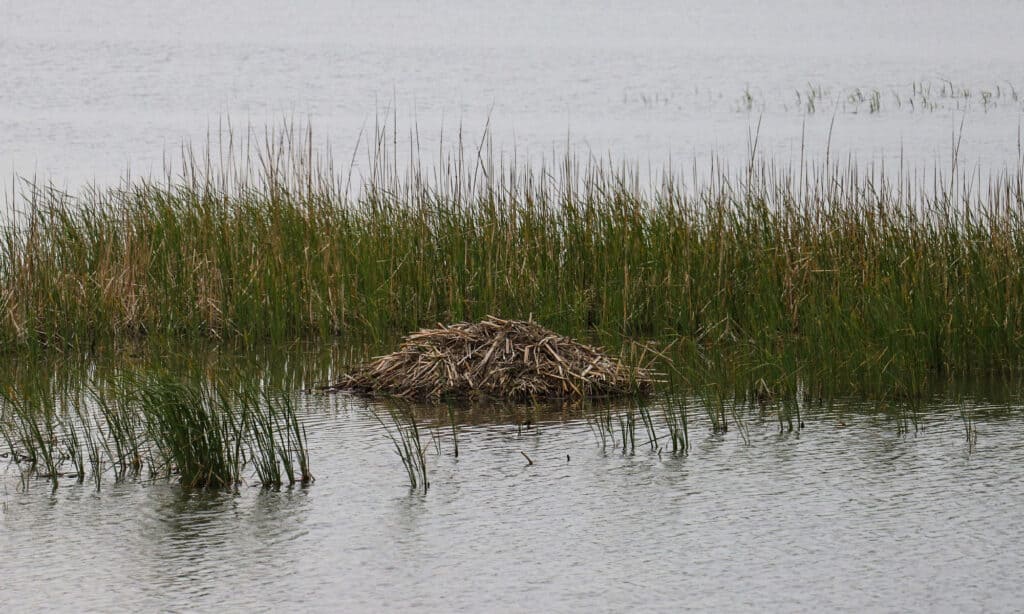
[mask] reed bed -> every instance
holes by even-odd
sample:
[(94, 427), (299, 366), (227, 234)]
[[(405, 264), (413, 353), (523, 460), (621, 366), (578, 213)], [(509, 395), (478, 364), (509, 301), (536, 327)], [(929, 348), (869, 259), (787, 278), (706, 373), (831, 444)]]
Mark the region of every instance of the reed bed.
[(439, 401), (442, 397), (489, 398), (512, 400), (547, 399), (566, 399), (648, 393), (654, 384), (653, 375), (644, 367), (626, 366), (600, 349), (557, 334), (532, 321), (506, 320), (490, 316), (481, 321), (424, 329), (406, 336), (398, 350), (359, 366), (325, 391), (347, 390), (364, 393), (382, 393), (409, 399)]
[(1024, 164), (984, 179), (957, 167), (922, 172), (826, 162), (783, 168), (756, 159), (735, 172), (719, 166), (643, 179), (637, 168), (569, 157), (554, 166), (528, 166), (490, 154), (488, 147), (457, 148), (435, 168), (421, 169), (414, 154), (403, 164), (381, 133), (359, 175), (335, 171), (327, 153), (312, 148), (310, 133), (288, 128), (253, 141), (233, 136), (201, 153), (185, 150), (180, 170), (162, 180), (140, 180), (74, 195), (31, 184), (11, 198), (10, 224), (0, 231), (0, 344), (9, 352), (93, 347), (114, 340), (236, 341), (245, 344), (288, 342), (297, 339), (359, 341), (375, 347), (428, 324), (479, 320), (489, 314), (508, 319), (532, 317), (565, 334), (617, 344), (623, 339), (652, 339), (671, 346), (684, 380), (766, 381), (773, 390), (812, 387), (889, 391), (893, 395), (918, 395), (929, 376), (1019, 372), (1024, 365)]

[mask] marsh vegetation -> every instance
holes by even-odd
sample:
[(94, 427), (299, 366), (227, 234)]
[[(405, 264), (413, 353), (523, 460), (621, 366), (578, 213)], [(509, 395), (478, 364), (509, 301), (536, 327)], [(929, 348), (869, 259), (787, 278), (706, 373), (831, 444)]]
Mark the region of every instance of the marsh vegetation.
[(104, 481), (173, 479), (186, 488), (235, 488), (249, 480), (266, 487), (312, 483), (305, 429), (295, 413), (290, 394), (276, 393), (252, 383), (231, 387), (224, 381), (208, 381), (165, 374), (126, 371), (106, 380), (87, 375), (72, 387), (55, 386), (56, 380), (42, 376), (23, 379), (20, 386), (11, 381), (0, 393), (0, 439), (6, 447), (2, 455), (19, 468), (23, 486), (36, 479), (46, 479), (55, 491), (62, 479), (82, 483), (88, 480), (99, 490)]
[[(533, 319), (558, 332), (611, 347), (626, 366), (650, 363), (671, 397), (654, 413), (645, 408), (590, 418), (602, 440), (632, 451), (641, 446), (686, 453), (694, 418), (687, 405), (701, 406), (713, 432), (737, 431), (745, 440), (749, 407), (775, 418), (781, 431), (800, 430), (801, 409), (852, 396), (901, 405), (924, 399), (933, 378), (1020, 374), (1024, 360), (1024, 158), (1015, 168), (983, 178), (957, 167), (928, 172), (822, 161), (784, 169), (757, 158), (755, 138), (748, 166), (732, 170), (719, 166), (642, 178), (638, 168), (568, 157), (553, 165), (533, 166), (495, 155), (488, 141), (455, 147), (437, 168), (422, 169), (414, 152), (401, 162), (383, 130), (376, 132), (361, 175), (336, 172), (328, 151), (314, 148), (312, 133), (289, 126), (258, 139), (229, 133), (200, 152), (185, 148), (179, 168), (162, 179), (135, 180), (115, 188), (92, 188), (73, 196), (46, 186), (16, 183), (0, 239), (0, 340), (10, 361), (197, 343), (240, 348), (279, 347), (299, 341), (347, 349), (315, 383), (324, 384), (418, 327), (484, 318)], [(263, 485), (311, 481), (303, 431), (287, 395), (259, 383), (227, 389), (220, 380), (132, 377), (109, 384), (80, 386), (78, 396), (7, 389), (2, 431), (10, 458), (40, 477), (76, 476), (174, 475), (185, 486), (233, 486), (249, 466)], [(427, 487), (424, 448), (415, 415), (403, 410), (380, 415), (415, 487)]]
[(914, 395), (927, 375), (1018, 371), (1024, 359), (1024, 273), (1018, 265), (1024, 252), (1024, 164), (984, 179), (957, 167), (928, 173), (828, 161), (782, 169), (752, 156), (746, 169), (693, 169), (687, 178), (670, 170), (650, 181), (635, 168), (569, 157), (552, 166), (529, 167), (488, 153), (488, 146), (460, 147), (437, 169), (400, 162), (380, 131), (361, 177), (335, 172), (328, 154), (312, 148), (312, 134), (288, 128), (256, 143), (229, 141), (198, 152), (185, 149), (181, 170), (162, 181), (142, 180), (72, 196), (45, 186), (21, 185), (0, 236), (0, 338), (7, 353), (80, 350), (110, 343), (208, 340), (246, 344), (316, 340), (380, 346), (422, 326), (496, 316), (535, 319), (560, 333), (620, 346), (624, 340), (655, 341), (687, 380), (727, 376), (753, 386), (794, 389), (798, 380), (810, 387)]

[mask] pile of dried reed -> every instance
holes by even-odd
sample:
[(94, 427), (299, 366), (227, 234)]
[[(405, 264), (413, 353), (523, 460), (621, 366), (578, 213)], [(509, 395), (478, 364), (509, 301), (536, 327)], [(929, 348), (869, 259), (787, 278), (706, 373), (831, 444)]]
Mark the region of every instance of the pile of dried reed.
[(532, 321), (505, 320), (490, 316), (481, 321), (421, 330), (406, 337), (396, 352), (376, 358), (343, 377), (341, 381), (324, 389), (331, 391), (345, 390), (366, 393), (379, 393), (419, 400), (435, 400), (445, 397), (492, 397), (516, 400), (577, 398), (642, 393), (648, 391), (653, 384), (652, 373), (647, 368), (627, 366), (596, 348), (559, 335)]

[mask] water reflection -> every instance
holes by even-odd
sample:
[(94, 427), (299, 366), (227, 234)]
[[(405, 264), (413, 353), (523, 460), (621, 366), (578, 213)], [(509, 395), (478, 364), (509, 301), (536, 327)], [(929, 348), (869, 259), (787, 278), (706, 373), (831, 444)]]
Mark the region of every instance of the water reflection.
[[(324, 415), (309, 439), (325, 476), (310, 488), (279, 491), (245, 488), (237, 492), (187, 492), (169, 484), (121, 484), (95, 493), (87, 487), (64, 485), (53, 497), (40, 489), (6, 491), (0, 545), (8, 555), (0, 565), (4, 595), (28, 607), (75, 602), (99, 609), (118, 607), (161, 609), (256, 606), (287, 599), (292, 606), (330, 603), (342, 608), (481, 609), (500, 602), (567, 609), (657, 602), (674, 603), (682, 590), (693, 608), (799, 608), (803, 606), (913, 609), (924, 602), (969, 606), (972, 602), (950, 587), (980, 585), (984, 575), (989, 604), (1009, 606), (1017, 589), (1007, 570), (1023, 561), (1016, 550), (1004, 547), (1024, 534), (1024, 526), (1015, 511), (1024, 500), (1010, 485), (1022, 478), (1024, 447), (1012, 434), (1021, 427), (1020, 416), (981, 421), (986, 436), (973, 455), (963, 455), (956, 417), (934, 418), (915, 434), (904, 436), (873, 416), (847, 412), (848, 428), (812, 421), (801, 433), (779, 433), (773, 421), (751, 421), (749, 443), (733, 432), (711, 433), (703, 426), (688, 455), (665, 455), (644, 447), (627, 454), (601, 447), (585, 417), (540, 421), (525, 431), (512, 424), (465, 424), (458, 459), (445, 447), (428, 455), (433, 486), (426, 495), (402, 485), (399, 462), (383, 438), (369, 439), (374, 423), (361, 409), (329, 407), (335, 398), (322, 398)], [(54, 576), (69, 578), (61, 593), (40, 589)], [(84, 565), (90, 570), (90, 582), (73, 580)], [(520, 451), (529, 453), (535, 464), (526, 465)]]
[[(245, 484), (236, 491), (187, 491), (166, 480), (104, 483), (99, 491), (64, 479), (52, 495), (44, 482), (31, 482), (26, 491), (8, 466), (0, 478), (0, 600), (29, 609), (60, 607), (90, 610), (246, 609), (284, 603), (299, 608), (463, 610), (502, 609), (581, 610), (681, 603), (699, 609), (917, 609), (926, 607), (1013, 609), (1018, 589), (1012, 571), (1024, 563), (1014, 544), (1024, 536), (1023, 495), (1013, 486), (1024, 479), (1024, 445), (1015, 434), (1023, 426), (1018, 386), (949, 382), (920, 404), (834, 400), (819, 404), (799, 400), (805, 427), (787, 430), (778, 418), (778, 406), (726, 396), (728, 430), (714, 429), (701, 395), (656, 396), (646, 401), (574, 405), (497, 405), (405, 406), (422, 424), (431, 487), (426, 494), (405, 484), (400, 460), (373, 415), (391, 402), (338, 395), (295, 393), (295, 407), (305, 425), (318, 482), (307, 488), (267, 490)], [(245, 373), (260, 381), (294, 385), (321, 377), (325, 367), (290, 355), (287, 361), (237, 367), (223, 351), (213, 357), (180, 359), (185, 368), (210, 373)], [(683, 452), (671, 452), (666, 410), (687, 406), (690, 446)], [(962, 413), (968, 412), (978, 435), (976, 445), (968, 446)], [(72, 390), (72, 375), (50, 375), (49, 380)], [(116, 365), (93, 365), (90, 372), (116, 371)]]

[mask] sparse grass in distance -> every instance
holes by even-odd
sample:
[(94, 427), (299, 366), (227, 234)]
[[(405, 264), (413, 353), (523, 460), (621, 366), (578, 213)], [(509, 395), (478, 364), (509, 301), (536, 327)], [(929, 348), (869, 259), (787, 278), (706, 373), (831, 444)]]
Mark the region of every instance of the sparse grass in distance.
[[(1024, 98), (1012, 82), (1000, 81), (974, 87), (944, 79), (914, 81), (908, 84), (887, 87), (863, 86), (840, 87), (821, 83), (807, 83), (804, 87), (795, 89), (787, 96), (775, 97), (748, 85), (733, 106), (740, 112), (763, 112), (776, 109), (785, 112), (796, 112), (806, 116), (823, 113), (864, 114), (874, 115), (884, 112), (908, 113), (961, 112), (986, 112), (998, 110), (1017, 112), (1024, 110)], [(646, 102), (649, 98), (645, 97), (641, 101)]]

